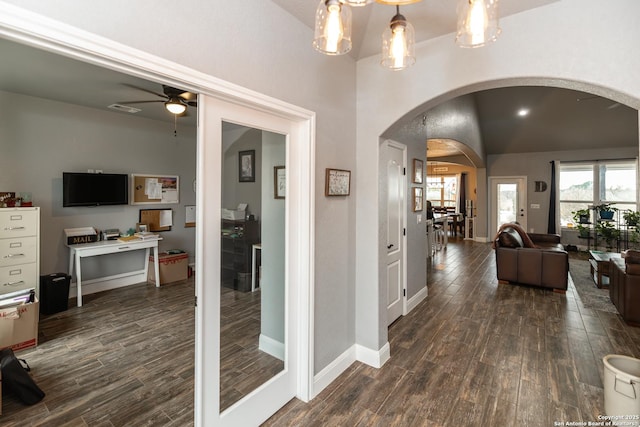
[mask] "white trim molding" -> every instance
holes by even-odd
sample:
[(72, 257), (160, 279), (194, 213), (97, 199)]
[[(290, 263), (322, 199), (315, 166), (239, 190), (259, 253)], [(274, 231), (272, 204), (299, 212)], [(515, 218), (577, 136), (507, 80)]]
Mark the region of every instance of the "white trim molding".
[(314, 376), (313, 387), (313, 393), (312, 398), (316, 397), (320, 392), (336, 379), (344, 372), (356, 361), (356, 345), (353, 345), (339, 356), (321, 371)]
[(361, 362), (375, 368), (380, 368), (391, 358), (390, 351), (390, 346), (388, 342), (383, 345), (381, 349), (377, 350), (373, 350), (363, 346), (356, 344), (356, 359)]
[(412, 297), (408, 300), (407, 305), (407, 313), (405, 313), (405, 315), (409, 313), (411, 311), (421, 302), (428, 297), (428, 288), (429, 287), (425, 286)]

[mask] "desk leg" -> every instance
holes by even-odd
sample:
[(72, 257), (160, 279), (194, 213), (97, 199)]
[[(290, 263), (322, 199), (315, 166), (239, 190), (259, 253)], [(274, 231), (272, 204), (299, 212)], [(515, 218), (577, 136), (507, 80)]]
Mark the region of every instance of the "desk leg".
[(75, 256), (75, 266), (76, 274), (77, 296), (77, 307), (82, 307), (83, 303), (82, 298), (82, 291), (81, 266), (80, 257), (78, 253), (76, 251)]
[(69, 248), (69, 262), (68, 273), (71, 277), (73, 275), (73, 271), (75, 255), (75, 252), (73, 248)]
[(156, 287), (160, 287), (160, 280), (159, 263), (158, 246), (153, 247), (154, 255), (154, 270), (156, 281)]
[(252, 245), (252, 252), (251, 279), (251, 291), (254, 292), (256, 288), (256, 249), (255, 245)]

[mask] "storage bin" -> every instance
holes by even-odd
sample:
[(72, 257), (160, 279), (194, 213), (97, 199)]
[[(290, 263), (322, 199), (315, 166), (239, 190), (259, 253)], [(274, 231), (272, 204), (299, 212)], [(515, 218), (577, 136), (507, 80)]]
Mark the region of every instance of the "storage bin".
[(604, 398), (605, 414), (608, 416), (621, 416), (620, 420), (629, 421), (634, 421), (636, 426), (638, 421), (631, 417), (640, 415), (640, 360), (629, 356), (611, 354), (607, 355), (603, 358), (604, 368)]
[(52, 314), (64, 311), (68, 309), (69, 292), (70, 286), (71, 276), (64, 273), (54, 273), (52, 274), (40, 276), (40, 314)]
[[(162, 285), (174, 282), (186, 280), (188, 276), (188, 253), (175, 253), (161, 252), (159, 255), (159, 264), (160, 284)], [(148, 281), (154, 285), (156, 282), (155, 278), (154, 259), (153, 254), (149, 257), (149, 261)]]

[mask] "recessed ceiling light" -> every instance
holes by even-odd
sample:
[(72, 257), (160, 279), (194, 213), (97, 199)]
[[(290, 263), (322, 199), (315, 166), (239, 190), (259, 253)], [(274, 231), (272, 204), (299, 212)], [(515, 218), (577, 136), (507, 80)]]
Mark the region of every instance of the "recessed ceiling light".
[(527, 116), (529, 113), (529, 109), (523, 108), (521, 108), (517, 113), (518, 116), (523, 117)]

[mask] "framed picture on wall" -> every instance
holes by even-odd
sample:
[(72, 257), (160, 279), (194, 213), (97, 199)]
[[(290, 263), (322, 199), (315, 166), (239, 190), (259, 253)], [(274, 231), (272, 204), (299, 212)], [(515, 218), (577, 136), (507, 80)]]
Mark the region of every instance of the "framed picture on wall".
[(325, 176), (325, 196), (348, 196), (350, 193), (350, 177), (351, 171), (347, 170), (331, 169), (327, 168)]
[(246, 151), (241, 151), (238, 153), (239, 167), (239, 182), (255, 182), (255, 150), (248, 150)]
[(421, 184), (423, 183), (423, 173), (424, 175), (423, 161), (419, 159), (413, 159), (413, 168), (412, 183)]
[(413, 190), (413, 195), (412, 204), (413, 210), (414, 212), (418, 212), (423, 210), (423, 188), (421, 187), (415, 187), (411, 190)]
[(284, 199), (286, 194), (286, 171), (285, 166), (274, 166), (274, 199)]

